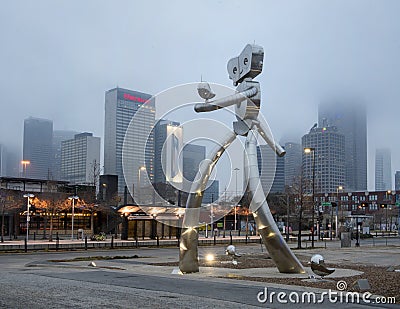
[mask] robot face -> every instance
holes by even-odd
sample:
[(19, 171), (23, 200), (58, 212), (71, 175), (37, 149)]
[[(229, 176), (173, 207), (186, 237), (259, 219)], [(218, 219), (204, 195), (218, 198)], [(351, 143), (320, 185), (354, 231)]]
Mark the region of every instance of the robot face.
[(238, 57), (233, 58), (229, 60), (227, 66), (229, 78), (232, 79), (235, 86), (246, 78), (254, 78), (262, 72), (264, 52), (262, 46), (248, 44), (241, 53)]

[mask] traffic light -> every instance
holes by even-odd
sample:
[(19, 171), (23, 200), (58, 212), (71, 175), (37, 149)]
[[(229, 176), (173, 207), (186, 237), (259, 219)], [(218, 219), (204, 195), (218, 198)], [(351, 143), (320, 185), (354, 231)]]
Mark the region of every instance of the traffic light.
[(361, 205), (362, 208), (364, 208), (368, 207), (368, 203), (362, 202)]
[(380, 204), (380, 208), (387, 208), (387, 204)]

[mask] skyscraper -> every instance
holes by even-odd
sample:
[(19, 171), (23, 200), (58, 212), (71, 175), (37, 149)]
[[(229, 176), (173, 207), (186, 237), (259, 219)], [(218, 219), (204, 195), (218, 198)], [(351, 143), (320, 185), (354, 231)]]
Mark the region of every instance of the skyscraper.
[(285, 158), (276, 156), (275, 152), (267, 145), (261, 145), (257, 147), (257, 152), (258, 166), (260, 178), (263, 190), (266, 194), (270, 193), (280, 193), (284, 192), (285, 188)]
[(99, 171), (100, 153), (100, 137), (93, 137), (93, 133), (84, 133), (76, 134), (74, 139), (67, 140), (61, 142), (61, 176), (62, 180), (65, 180), (75, 184), (92, 184), (96, 185), (98, 180), (97, 178), (99, 173), (95, 173), (95, 171)]
[(375, 191), (386, 190), (392, 190), (392, 181), (391, 158), (391, 153), (390, 149), (376, 149), (375, 162)]
[(183, 132), (182, 128), (178, 122), (161, 119), (156, 122), (154, 133), (154, 143), (155, 147), (154, 152), (154, 183), (165, 183), (169, 182), (178, 183), (182, 183), (182, 162), (183, 156), (179, 153), (182, 147), (183, 139)]
[(53, 122), (50, 120), (30, 117), (24, 120), (23, 154), (23, 160), (31, 162), (26, 166), (24, 176), (31, 178), (42, 179), (49, 179), (51, 171), (52, 153)]
[(339, 133), (344, 135), (345, 139), (345, 181), (344, 186), (347, 191), (359, 191), (367, 189), (367, 128), (366, 111), (365, 106), (346, 102), (333, 102), (319, 105), (318, 116), (319, 127), (336, 127)]
[(395, 176), (395, 190), (398, 191), (400, 190), (400, 171), (396, 171)]
[[(182, 155), (183, 153), (183, 185), (184, 197), (190, 191), (192, 183), (195, 179), (201, 163), (206, 157), (206, 147), (204, 146), (193, 144), (186, 144), (183, 148)], [(219, 181), (210, 179), (207, 183), (207, 186), (203, 196), (202, 203), (207, 204), (217, 201), (219, 197)]]
[(284, 147), (287, 154), (284, 157), (284, 168), (285, 182), (285, 186), (291, 186), (295, 180), (296, 177), (301, 175), (302, 155), (303, 151), (302, 150), (301, 144), (292, 142), (287, 142)]
[(308, 180), (306, 191), (311, 193), (312, 189), (313, 171), (314, 168), (315, 193), (326, 193), (335, 192), (339, 186), (342, 186), (345, 180), (345, 138), (342, 134), (338, 133), (336, 127), (324, 127), (320, 128), (316, 127), (311, 129), (310, 132), (302, 137), (302, 148), (313, 148), (314, 150), (309, 153), (303, 153), (302, 159), (303, 163), (303, 177)]
[(64, 141), (68, 140), (73, 139), (75, 135), (79, 133), (79, 132), (74, 131), (62, 130), (54, 130), (53, 133), (53, 140), (52, 159), (51, 178), (54, 180), (60, 180), (61, 178), (61, 143)]
[(7, 174), (7, 154), (6, 149), (4, 145), (0, 144), (0, 176), (6, 176)]
[[(140, 110), (140, 117), (136, 117), (135, 126), (131, 131), (132, 135), (130, 139), (131, 144), (127, 147), (128, 151), (124, 155), (132, 164), (131, 168), (133, 176), (137, 182), (142, 169), (145, 169), (151, 181), (153, 180), (154, 166), (154, 137), (151, 133), (149, 137), (146, 132), (151, 131), (155, 122), (155, 107), (154, 100), (151, 100), (151, 95), (145, 93), (119, 88), (115, 88), (105, 92), (105, 121), (104, 144), (104, 174), (114, 175), (118, 175), (118, 190), (119, 194), (123, 194), (126, 185), (123, 170), (123, 145), (128, 126), (135, 115)], [(145, 155), (139, 147), (145, 143)]]
[(206, 148), (207, 147), (193, 144), (186, 144), (183, 148), (183, 175), (184, 179), (188, 181), (188, 183), (184, 182), (184, 191), (189, 192), (191, 183), (195, 180), (201, 162), (205, 159), (206, 155)]
[(208, 182), (206, 190), (204, 192), (202, 203), (205, 204), (209, 204), (215, 202), (219, 199), (219, 181), (217, 180), (213, 180)]

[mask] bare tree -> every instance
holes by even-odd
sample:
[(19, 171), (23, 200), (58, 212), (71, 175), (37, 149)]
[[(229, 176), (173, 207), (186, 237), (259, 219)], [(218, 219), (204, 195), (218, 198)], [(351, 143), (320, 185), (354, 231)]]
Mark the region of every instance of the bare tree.
[(90, 180), (90, 184), (92, 185), (96, 188), (96, 192), (97, 194), (98, 190), (99, 179), (101, 171), (100, 164), (97, 160), (93, 160), (92, 164), (91, 162)]
[(0, 194), (1, 216), (1, 242), (4, 242), (5, 226), (5, 216), (6, 210), (9, 214), (10, 212), (12, 213), (16, 212), (22, 208), (23, 202), (23, 198), (13, 190), (1, 189), (0, 190)]
[[(66, 193), (58, 192), (47, 192), (49, 193), (44, 193), (39, 196), (35, 196), (31, 204), (35, 206), (36, 209), (40, 209), (45, 211), (45, 212), (50, 214), (50, 222), (49, 239), (50, 243), (53, 239), (53, 219), (55, 215), (69, 207), (68, 199)], [(44, 231), (46, 231), (47, 226), (45, 224)], [(47, 223), (47, 214), (45, 217)], [(45, 232), (44, 233), (44, 239), (45, 237)]]

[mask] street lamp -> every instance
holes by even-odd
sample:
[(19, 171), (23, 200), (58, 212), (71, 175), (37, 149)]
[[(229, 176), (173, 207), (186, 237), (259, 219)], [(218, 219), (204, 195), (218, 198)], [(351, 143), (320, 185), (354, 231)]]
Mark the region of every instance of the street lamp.
[(75, 195), (73, 196), (68, 197), (69, 200), (72, 200), (72, 219), (71, 236), (71, 240), (73, 240), (74, 236), (74, 212), (75, 204), (75, 200), (78, 200), (79, 198), (79, 197)]
[(312, 153), (312, 248), (314, 248), (314, 230), (315, 204), (314, 198), (315, 190), (315, 148), (309, 147), (305, 148), (304, 149), (304, 153), (308, 154), (311, 153)]
[(31, 164), (30, 163), (30, 161), (28, 160), (22, 160), (21, 163), (23, 167), (23, 178), (26, 178), (26, 171), (27, 165)]
[[(235, 168), (234, 170), (236, 173), (236, 185), (235, 198), (237, 197), (238, 191), (238, 171), (240, 170), (239, 168)], [(236, 232), (237, 228), (237, 208), (236, 206), (238, 205), (235, 205), (234, 218), (234, 229)]]
[(28, 243), (29, 234), (29, 230), (30, 214), (29, 215), (30, 209), (30, 198), (32, 198), (35, 196), (32, 194), (24, 194), (23, 197), (26, 198), (27, 198), (27, 210), (26, 227), (26, 242)]
[[(391, 197), (392, 192), (391, 190), (387, 190), (386, 195), (387, 204), (386, 205), (386, 215), (385, 230), (386, 232), (389, 228), (388, 223), (388, 209), (390, 204), (391, 206), (392, 200), (392, 195)], [(390, 227), (390, 232), (391, 230), (391, 225)], [(389, 197), (390, 195), (390, 199)]]

